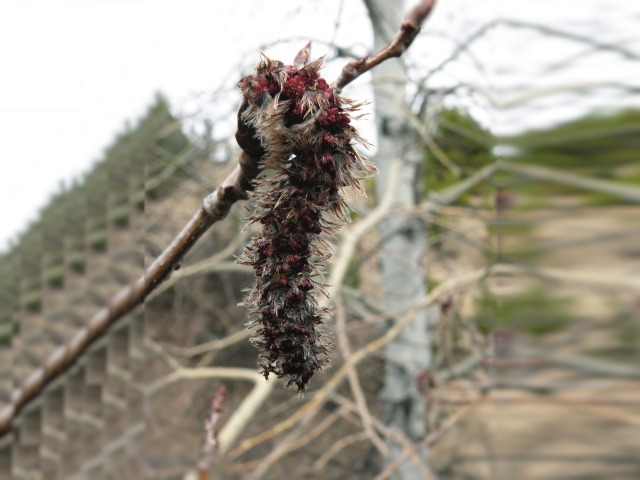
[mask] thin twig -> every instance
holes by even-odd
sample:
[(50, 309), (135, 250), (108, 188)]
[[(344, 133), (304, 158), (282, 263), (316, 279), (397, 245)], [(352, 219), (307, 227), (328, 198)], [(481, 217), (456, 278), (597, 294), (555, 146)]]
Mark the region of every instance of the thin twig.
[(331, 86), (339, 92), (347, 85), (363, 74), (390, 58), (399, 57), (408, 49), (420, 31), (421, 25), (430, 13), (436, 0), (422, 0), (414, 9), (410, 11), (395, 38), (379, 52), (372, 57), (363, 57), (350, 62), (343, 68), (339, 78)]
[(205, 441), (203, 447), (202, 457), (198, 466), (200, 480), (208, 480), (214, 452), (218, 447), (218, 429), (217, 425), (219, 421), (224, 403), (227, 395), (227, 391), (225, 387), (221, 385), (216, 392), (212, 401), (211, 411), (205, 422)]
[(307, 433), (301, 436), (299, 431), (297, 431), (284, 441), (277, 446), (264, 458), (259, 461), (252, 469), (251, 475), (247, 477), (247, 480), (262, 478), (269, 468), (272, 465), (285, 455), (295, 451), (307, 445), (324, 432), (338, 420), (344, 413), (346, 409), (342, 408), (335, 411), (326, 417), (312, 429), (306, 428), (304, 422), (301, 422), (299, 430)]
[(339, 246), (337, 255), (332, 268), (327, 291), (329, 298), (335, 298), (335, 293), (340, 286), (345, 275), (358, 243), (362, 236), (375, 226), (385, 217), (392, 206), (393, 201), (398, 184), (402, 162), (401, 158), (396, 158), (392, 163), (389, 175), (388, 186), (383, 198), (373, 211), (362, 220), (344, 231), (341, 236), (342, 240)]
[(242, 330), (239, 330), (223, 338), (210, 341), (190, 347), (181, 347), (170, 345), (163, 345), (164, 348), (174, 355), (188, 357), (192, 357), (211, 352), (217, 352), (246, 339), (252, 334), (247, 328)]
[(504, 395), (494, 392), (484, 396), (475, 389), (472, 390), (478, 395), (471, 398), (448, 398), (437, 395), (434, 399), (435, 402), (442, 405), (466, 405), (470, 403), (479, 402), (486, 404), (541, 404), (579, 406), (577, 405), (602, 405), (630, 407), (637, 407), (640, 403), (640, 397), (636, 397), (621, 399), (615, 399), (602, 398), (602, 394), (595, 398), (564, 398), (556, 396), (523, 396), (515, 397), (512, 395)]
[(314, 471), (319, 471), (336, 455), (345, 448), (352, 444), (371, 438), (364, 432), (358, 432), (353, 434), (348, 435), (333, 443), (330, 448), (323, 453), (322, 456), (315, 461), (312, 467)]
[[(464, 406), (446, 419), (438, 429), (430, 433), (420, 444), (423, 447), (432, 445), (436, 442), (474, 408), (480, 402), (476, 401), (468, 404)], [(407, 455), (407, 451), (405, 450), (379, 474), (373, 480), (386, 480), (402, 465)]]
[(424, 143), (429, 149), (440, 163), (446, 168), (458, 179), (461, 175), (461, 168), (451, 160), (441, 149), (429, 133), (426, 126), (424, 124), (403, 102), (399, 106), (401, 110), (409, 121), (413, 126)]
[[(372, 425), (372, 419), (356, 368), (348, 371), (348, 379), (356, 404), (358, 408), (358, 412), (362, 420), (364, 431), (374, 445), (383, 457), (387, 457), (390, 453), (388, 448), (379, 436), (375, 432)], [(336, 298), (336, 336), (338, 345), (342, 352), (345, 361), (349, 361), (352, 355), (351, 349), (346, 329), (346, 315), (343, 303), (339, 298)]]
[(640, 379), (640, 367), (636, 366), (622, 364), (622, 363), (575, 354), (546, 353), (539, 356), (538, 361), (543, 364), (549, 364), (585, 373), (592, 377), (595, 376), (601, 376), (613, 378)]
[(508, 172), (528, 178), (553, 183), (572, 186), (576, 188), (604, 193), (627, 201), (636, 203), (640, 202), (640, 188), (636, 186), (582, 176), (560, 170), (521, 163), (515, 163), (499, 160), (478, 171), (463, 181), (439, 192), (433, 192), (429, 194), (429, 200), (436, 204), (450, 204), (473, 187), (489, 179), (497, 172)]
[(231, 256), (239, 247), (245, 243), (248, 236), (248, 232), (243, 230), (230, 242), (220, 251), (206, 259), (183, 268), (175, 272), (153, 292), (148, 297), (149, 300), (156, 297), (173, 286), (179, 281), (192, 276), (203, 275), (211, 272), (225, 260)]
[(153, 340), (149, 338), (145, 338), (144, 342), (144, 346), (148, 348), (158, 355), (173, 371), (181, 370), (182, 366), (164, 347)]
[[(378, 419), (372, 418), (374, 428), (390, 440), (395, 442), (403, 448), (403, 458), (407, 458), (412, 461), (417, 468), (421, 471), (424, 479), (436, 479), (435, 475), (428, 466), (422, 460), (415, 443), (405, 434), (399, 430), (390, 428)], [(333, 394), (332, 399), (344, 407), (348, 407), (350, 411), (356, 413), (358, 409), (356, 405), (345, 397), (338, 394)]]
[(140, 305), (147, 295), (165, 280), (183, 257), (210, 226), (226, 217), (232, 205), (237, 201), (247, 197), (246, 193), (258, 172), (257, 162), (243, 153), (240, 157), (238, 165), (224, 181), (221, 186), (205, 198), (202, 205), (187, 224), (140, 278), (122, 289), (111, 298), (107, 305), (90, 318), (86, 325), (76, 333), (68, 343), (58, 348), (45, 360), (44, 364), (25, 379), (20, 388), (13, 392), (11, 403), (0, 411), (0, 436), (8, 432), (15, 417), (26, 404), (41, 393), (45, 386), (72, 366), (96, 340), (106, 333), (113, 324)]

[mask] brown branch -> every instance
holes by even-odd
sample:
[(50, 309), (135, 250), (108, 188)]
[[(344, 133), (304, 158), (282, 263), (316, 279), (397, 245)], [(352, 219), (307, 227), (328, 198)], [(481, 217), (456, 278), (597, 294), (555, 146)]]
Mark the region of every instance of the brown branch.
[(370, 58), (366, 56), (349, 62), (343, 69), (339, 77), (331, 86), (339, 92), (347, 85), (366, 72), (383, 62), (391, 58), (400, 57), (410, 46), (420, 31), (422, 24), (430, 13), (436, 0), (422, 0), (419, 4), (414, 7), (408, 14), (401, 26), (399, 31), (393, 40), (374, 56)]
[(11, 429), (12, 421), (24, 406), (42, 392), (46, 385), (70, 368), (96, 340), (106, 333), (113, 324), (140, 305), (147, 296), (151, 292), (167, 278), (175, 267), (201, 236), (215, 223), (226, 217), (232, 205), (239, 200), (247, 198), (247, 192), (251, 187), (251, 182), (258, 173), (257, 161), (242, 152), (238, 165), (215, 191), (205, 198), (202, 205), (187, 224), (171, 243), (149, 267), (141, 277), (115, 294), (108, 302), (107, 306), (98, 311), (71, 339), (68, 343), (58, 348), (44, 361), (43, 365), (26, 378), (20, 387), (13, 391), (11, 403), (0, 411), (0, 437)]

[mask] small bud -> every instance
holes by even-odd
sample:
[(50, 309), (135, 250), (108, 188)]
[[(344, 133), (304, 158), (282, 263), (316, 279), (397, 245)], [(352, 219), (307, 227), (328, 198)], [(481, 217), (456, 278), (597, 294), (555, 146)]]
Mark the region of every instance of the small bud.
[(303, 277), (300, 281), (300, 288), (304, 289), (305, 290), (310, 290), (314, 288), (313, 283), (307, 278)]
[(311, 41), (309, 41), (305, 47), (299, 51), (294, 60), (293, 64), (297, 67), (301, 67), (307, 64), (310, 58), (311, 52)]

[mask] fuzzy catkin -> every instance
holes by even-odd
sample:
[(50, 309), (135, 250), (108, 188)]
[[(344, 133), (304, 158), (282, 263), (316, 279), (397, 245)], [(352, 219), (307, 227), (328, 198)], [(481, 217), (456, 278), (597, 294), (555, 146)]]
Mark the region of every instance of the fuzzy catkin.
[[(315, 372), (328, 365), (331, 343), (328, 335), (322, 328), (331, 311), (318, 305), (316, 295), (324, 289), (319, 280), (324, 261), (330, 255), (327, 237), (332, 235), (340, 222), (348, 222), (349, 208), (340, 193), (341, 188), (349, 186), (361, 192), (359, 181), (376, 169), (354, 149), (354, 144), (364, 142), (350, 123), (350, 114), (359, 107), (335, 92), (319, 74), (324, 59), (319, 59), (300, 67), (288, 66), (265, 57), (251, 74), (238, 83), (243, 95), (243, 102), (238, 115), (238, 143), (249, 155), (260, 159), (264, 174), (257, 179), (251, 196), (253, 209), (248, 221), (261, 224), (262, 230), (248, 244), (238, 262), (252, 267), (257, 278), (245, 301), (253, 320), (248, 324), (254, 331), (251, 341), (259, 349), (261, 371), (267, 377), (271, 372), (283, 378), (287, 387), (295, 385), (301, 393)], [(334, 222), (324, 217), (328, 212), (334, 215)]]

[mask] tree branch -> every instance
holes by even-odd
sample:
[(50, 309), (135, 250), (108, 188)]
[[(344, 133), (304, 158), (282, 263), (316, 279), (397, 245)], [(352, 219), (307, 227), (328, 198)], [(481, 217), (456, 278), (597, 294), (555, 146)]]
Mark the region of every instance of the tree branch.
[(343, 68), (339, 78), (331, 86), (339, 92), (347, 85), (363, 74), (390, 58), (399, 57), (408, 49), (420, 31), (421, 26), (432, 10), (435, 0), (423, 0), (411, 10), (402, 24), (399, 31), (394, 39), (379, 52), (372, 57), (363, 57), (350, 62)]
[[(368, 406), (362, 386), (358, 377), (357, 369), (353, 369), (348, 372), (348, 378), (350, 386), (363, 426), (364, 432), (383, 457), (387, 457), (390, 452), (388, 447), (376, 433), (372, 425), (372, 416)], [(342, 301), (336, 298), (336, 334), (338, 346), (342, 351), (345, 361), (349, 361), (352, 355), (346, 327), (346, 313)]]
[(246, 192), (250, 189), (252, 180), (258, 173), (257, 162), (242, 152), (238, 165), (217, 189), (205, 198), (202, 205), (187, 224), (140, 278), (118, 292), (109, 300), (107, 305), (90, 318), (86, 325), (75, 334), (67, 344), (60, 347), (47, 358), (42, 366), (29, 375), (18, 389), (13, 392), (11, 403), (0, 411), (0, 436), (10, 431), (12, 420), (26, 404), (41, 393), (45, 386), (72, 366), (95, 341), (107, 332), (111, 325), (141, 304), (148, 294), (164, 281), (174, 268), (202, 235), (215, 223), (223, 219), (236, 201), (247, 198)]

